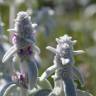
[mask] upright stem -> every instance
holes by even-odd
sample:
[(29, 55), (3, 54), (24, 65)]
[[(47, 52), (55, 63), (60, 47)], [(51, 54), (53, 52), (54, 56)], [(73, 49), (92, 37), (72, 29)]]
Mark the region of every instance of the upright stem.
[(9, 16), (10, 14), (9, 19), (9, 28), (13, 28), (14, 27), (13, 24), (14, 26), (14, 21), (16, 13), (16, 4), (13, 2), (14, 3), (10, 4), (10, 11)]
[(21, 88), (21, 92), (20, 96), (28, 96), (28, 90), (22, 87)]
[(76, 96), (76, 92), (75, 87), (73, 82), (70, 78), (66, 78), (64, 81), (65, 86), (64, 90), (66, 95), (64, 96)]
[[(27, 7), (27, 11), (28, 10), (31, 12), (32, 12), (32, 1), (30, 0), (26, 0)], [(29, 14), (31, 15), (33, 13)]]

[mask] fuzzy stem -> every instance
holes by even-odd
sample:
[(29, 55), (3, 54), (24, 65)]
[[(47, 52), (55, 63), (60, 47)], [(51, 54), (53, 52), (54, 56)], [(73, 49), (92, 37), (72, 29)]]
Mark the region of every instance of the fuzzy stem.
[(22, 87), (21, 88), (21, 92), (20, 96), (28, 96), (28, 90)]
[(16, 4), (13, 2), (10, 6), (10, 11), (9, 24), (9, 28), (13, 28), (15, 15), (16, 15)]
[(72, 80), (70, 78), (66, 78), (66, 80), (64, 80), (64, 83), (65, 87), (64, 85), (65, 89), (64, 87), (65, 95), (66, 96), (76, 96), (76, 92), (75, 87)]

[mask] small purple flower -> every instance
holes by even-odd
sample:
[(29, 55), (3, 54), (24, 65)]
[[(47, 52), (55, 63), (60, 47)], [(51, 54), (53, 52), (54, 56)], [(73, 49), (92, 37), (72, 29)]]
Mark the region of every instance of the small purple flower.
[(32, 47), (30, 46), (28, 46), (27, 49), (29, 55), (32, 55)]
[(33, 52), (32, 49), (32, 48), (29, 44), (29, 46), (25, 48), (19, 49), (18, 54), (21, 56), (31, 56)]
[(12, 37), (12, 43), (15, 44), (16, 44), (16, 36), (17, 36), (15, 32), (14, 35)]
[(18, 54), (20, 55), (24, 55), (24, 50), (23, 49), (19, 49)]
[(23, 88), (28, 88), (27, 84), (28, 82), (27, 74), (18, 72), (16, 72), (12, 77), (12, 81), (18, 83), (19, 85), (25, 87)]

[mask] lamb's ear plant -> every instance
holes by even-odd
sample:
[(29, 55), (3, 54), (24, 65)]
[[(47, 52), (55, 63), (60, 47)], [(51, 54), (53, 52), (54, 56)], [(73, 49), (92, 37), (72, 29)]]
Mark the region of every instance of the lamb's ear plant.
[[(39, 27), (36, 28), (39, 29), (42, 27), (43, 28), (46, 36), (49, 36), (53, 31), (54, 33), (55, 23), (56, 23), (54, 19), (55, 15), (53, 14), (55, 13), (54, 10), (49, 7), (43, 7), (36, 12), (36, 17), (35, 15), (34, 20), (38, 25)], [(39, 31), (41, 31), (40, 29)], [(42, 26), (42, 25), (43, 25), (44, 26)]]
[(73, 38), (67, 35), (63, 35), (65, 36), (62, 36), (58, 38), (56, 38), (57, 43), (57, 47), (56, 48), (50, 47), (52, 46), (47, 46), (46, 48), (55, 54), (54, 59), (53, 61), (54, 65), (50, 67), (41, 75), (40, 79), (42, 82), (42, 80), (47, 78), (52, 74), (55, 72), (55, 73), (56, 74), (51, 77), (54, 78), (54, 88), (50, 94), (47, 96), (93, 96), (90, 93), (80, 90), (79, 91), (75, 85), (74, 79), (78, 79), (83, 87), (84, 85), (84, 79), (82, 75), (74, 65), (74, 56), (77, 55), (84, 53), (84, 52), (85, 51), (81, 50), (74, 51), (73, 45), (74, 46), (76, 42), (76, 40), (72, 40), (74, 41), (70, 40)]
[[(5, 63), (11, 58), (13, 58), (13, 65), (16, 61), (16, 56), (20, 57), (18, 58), (19, 60), (20, 72), (15, 70), (14, 65), (13, 68), (12, 82), (10, 84), (5, 86), (4, 88), (5, 89), (1, 91), (2, 96), (7, 96), (8, 93), (9, 95), (9, 90), (10, 90), (15, 87), (17, 86), (20, 87), (21, 95), (19, 96), (27, 96), (34, 93), (35, 92), (39, 90), (43, 90), (45, 86), (44, 86), (43, 82), (37, 81), (39, 80), (38, 77), (38, 65), (35, 58), (35, 52), (39, 54), (40, 52), (39, 48), (38, 47), (35, 43), (34, 31), (34, 27), (38, 26), (36, 25), (38, 24), (32, 24), (30, 17), (27, 12), (25, 12), (23, 11), (18, 13), (16, 18), (15, 21), (15, 27), (12, 29), (8, 29), (8, 31), (13, 32), (14, 32), (14, 35), (12, 39), (13, 45), (5, 54), (3, 57), (2, 62)], [(51, 85), (50, 85), (49, 81), (45, 80), (44, 81), (47, 86), (46, 90), (47, 89), (51, 89)], [(38, 96), (40, 96), (39, 94)]]

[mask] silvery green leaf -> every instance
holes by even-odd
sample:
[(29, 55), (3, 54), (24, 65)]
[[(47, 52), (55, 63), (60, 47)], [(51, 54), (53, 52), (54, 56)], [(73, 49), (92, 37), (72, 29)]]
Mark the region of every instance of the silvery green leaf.
[[(45, 91), (49, 90), (48, 93), (50, 93), (52, 89), (52, 87), (49, 81), (46, 79), (42, 81), (40, 81), (40, 79), (39, 78), (37, 79), (37, 84), (36, 87), (31, 90), (28, 92), (29, 93), (29, 96), (35, 96), (35, 95), (38, 96), (39, 95), (39, 96), (46, 96), (47, 95), (47, 92)], [(50, 91), (50, 92), (49, 91)], [(42, 95), (41, 94), (42, 94)]]
[(36, 51), (39, 55), (40, 54), (40, 50), (39, 47), (34, 44), (33, 49), (34, 47), (35, 53)]
[(41, 81), (40, 78), (40, 76), (37, 81), (37, 85), (42, 89), (52, 89), (52, 87), (50, 83), (47, 79), (45, 79)]
[(67, 59), (61, 58), (62, 64), (65, 65), (69, 63), (70, 61), (70, 60), (66, 58)]
[(38, 25), (39, 24), (33, 23), (32, 24), (32, 28), (34, 28), (35, 29)]
[(35, 86), (37, 82), (38, 70), (36, 65), (34, 61), (29, 61), (25, 63), (27, 63), (28, 70), (26, 71), (28, 71), (28, 75), (29, 85), (29, 89), (35, 88), (33, 87)]
[(1, 91), (0, 94), (0, 96), (7, 96), (11, 90), (17, 86), (14, 82), (10, 82), (12, 83), (9, 83), (6, 85), (4, 87)]
[(34, 55), (34, 59), (38, 68), (38, 70), (41, 66), (41, 59), (39, 55), (40, 54), (36, 52)]
[(33, 95), (36, 96), (48, 96), (51, 91), (50, 89), (42, 89), (38, 91)]
[(74, 51), (73, 54), (76, 55), (82, 54), (86, 52), (82, 50), (76, 50), (78, 51)]
[(58, 53), (56, 49), (50, 46), (47, 46), (46, 49), (56, 54), (57, 53)]
[(63, 85), (62, 81), (58, 80), (59, 81), (55, 82), (54, 89), (50, 92), (49, 96), (65, 96), (65, 94), (63, 90), (63, 87), (60, 86), (63, 86), (62, 83)]
[(48, 77), (54, 73), (56, 69), (56, 65), (54, 65), (48, 68), (47, 69), (42, 75), (41, 74), (40, 81), (41, 81), (48, 78)]
[(17, 30), (15, 29), (9, 29), (6, 31), (13, 32), (17, 32)]
[(77, 96), (93, 96), (93, 95), (86, 91), (85, 91), (78, 89), (76, 90)]
[(79, 71), (80, 70), (75, 67), (73, 67), (73, 73), (75, 76), (77, 80), (78, 78), (80, 82), (83, 87), (85, 85), (85, 81), (83, 76), (82, 75)]
[(13, 46), (7, 51), (3, 57), (2, 62), (4, 63), (17, 52), (17, 49), (15, 44), (14, 46)]

